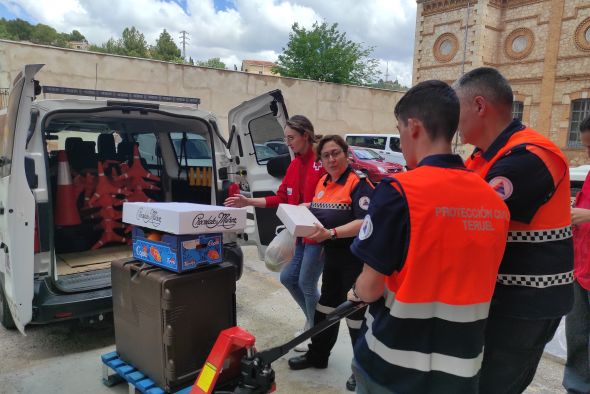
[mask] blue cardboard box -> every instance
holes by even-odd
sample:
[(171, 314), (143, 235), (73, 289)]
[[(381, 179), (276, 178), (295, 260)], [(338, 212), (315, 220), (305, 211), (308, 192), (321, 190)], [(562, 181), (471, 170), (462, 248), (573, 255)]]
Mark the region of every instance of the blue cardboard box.
[(201, 266), (211, 264), (217, 264), (221, 262), (223, 258), (222, 253), (222, 233), (204, 234), (198, 234), (178, 235), (163, 233), (153, 236), (151, 230), (142, 228), (137, 226), (133, 228), (132, 236), (133, 242), (133, 257), (137, 259), (162, 268), (179, 273), (186, 271), (193, 270)]

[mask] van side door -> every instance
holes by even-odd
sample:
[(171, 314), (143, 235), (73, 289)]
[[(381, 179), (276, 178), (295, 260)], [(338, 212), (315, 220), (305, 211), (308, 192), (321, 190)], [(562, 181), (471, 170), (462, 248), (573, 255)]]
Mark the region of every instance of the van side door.
[[(285, 171), (292, 158), (292, 153), (280, 154), (276, 144), (283, 144), (284, 130), (288, 116), (281, 90), (275, 90), (245, 102), (230, 111), (228, 117), (230, 135), (228, 145), (233, 163), (234, 181), (239, 184), (241, 193), (249, 197), (262, 197), (274, 195), (280, 184)], [(243, 234), (243, 243), (256, 244), (259, 248), (261, 256), (266, 247), (274, 237), (276, 227), (282, 224), (276, 216), (276, 209), (262, 208), (249, 208), (248, 219), (248, 225)]]
[(31, 108), (35, 95), (35, 85), (34, 76), (44, 66), (40, 64), (26, 65), (13, 81), (8, 102), (7, 115), (0, 131), (0, 270), (5, 297), (8, 303), (9, 309), (16, 326), (24, 335), (24, 326), (32, 320), (33, 283), (34, 279), (34, 240), (35, 216), (35, 199), (27, 181), (25, 169), (25, 153), (27, 133), (31, 119)]

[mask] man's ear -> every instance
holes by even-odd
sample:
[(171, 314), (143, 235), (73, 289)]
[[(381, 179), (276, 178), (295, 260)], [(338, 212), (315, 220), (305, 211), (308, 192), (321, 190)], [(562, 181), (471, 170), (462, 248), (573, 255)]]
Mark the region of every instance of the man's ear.
[(475, 96), (473, 100), (474, 100), (474, 105), (476, 112), (479, 116), (481, 116), (485, 114), (487, 110), (487, 103), (486, 99), (482, 96)]
[(414, 118), (409, 118), (408, 121), (408, 128), (410, 135), (412, 139), (417, 139), (420, 133), (424, 128), (421, 120)]

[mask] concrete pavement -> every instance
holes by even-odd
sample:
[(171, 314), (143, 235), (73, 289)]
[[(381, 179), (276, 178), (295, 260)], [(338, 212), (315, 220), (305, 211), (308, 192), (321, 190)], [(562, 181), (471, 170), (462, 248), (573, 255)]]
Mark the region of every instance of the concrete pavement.
[[(114, 330), (111, 322), (106, 321), (90, 327), (81, 327), (75, 321), (28, 328), (28, 337), (23, 337), (17, 332), (0, 329), (0, 393), (99, 393), (128, 393), (126, 385), (121, 384), (112, 388), (102, 386), (100, 355), (114, 350)], [(277, 274), (268, 272), (252, 246), (245, 248), (246, 262), (244, 274), (237, 287), (238, 313), (238, 324), (256, 336), (257, 348), (261, 350), (282, 344), (293, 338), (294, 333), (304, 325), (303, 314), (277, 279)], [(327, 369), (323, 370), (312, 369), (301, 371), (290, 371), (287, 364), (288, 358), (300, 353), (291, 352), (273, 364), (277, 382), (277, 393), (295, 394), (308, 393), (326, 394), (331, 393), (347, 393), (344, 384), (350, 373), (350, 362), (352, 355), (350, 340), (344, 324), (341, 324), (339, 339)], [(562, 393), (561, 380), (563, 372), (563, 365), (548, 358), (543, 358), (533, 384), (527, 389), (526, 394)]]

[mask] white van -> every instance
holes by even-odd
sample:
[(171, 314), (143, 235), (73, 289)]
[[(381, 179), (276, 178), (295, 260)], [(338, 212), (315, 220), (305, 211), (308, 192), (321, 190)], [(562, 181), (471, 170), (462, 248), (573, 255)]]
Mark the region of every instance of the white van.
[[(33, 77), (44, 65), (26, 65), (11, 85), (8, 108), (0, 111), (0, 323), (7, 328), (17, 327), (22, 333), (26, 324), (96, 316), (112, 310), (110, 264), (112, 260), (131, 256), (131, 247), (113, 242), (92, 251), (101, 234), (93, 215), (83, 215), (83, 194), (72, 208), (81, 212), (82, 225), (60, 226), (54, 224), (57, 178), (57, 151), (66, 150), (72, 175), (91, 177), (96, 175), (98, 162), (115, 163), (114, 172), (126, 161), (133, 163), (133, 146), (138, 145), (143, 167), (160, 178), (158, 191), (145, 191), (153, 200), (188, 202), (221, 205), (231, 189), (256, 197), (274, 194), (291, 159), (290, 155), (258, 154), (256, 146), (282, 137), (287, 114), (281, 92), (276, 90), (243, 103), (229, 113), (229, 137), (227, 142), (219, 131), (216, 117), (208, 111), (198, 109), (199, 100), (172, 96), (161, 96), (41, 86)], [(249, 209), (247, 229), (240, 235), (224, 234), (224, 259), (237, 265), (238, 279), (242, 269), (243, 255), (238, 243), (257, 243), (260, 253), (274, 236), (275, 227), (280, 224), (273, 209)], [(210, 176), (207, 182), (189, 182), (189, 173), (194, 173), (203, 166), (202, 174)], [(36, 99), (41, 93), (92, 97), (90, 98)]]
[(401, 150), (400, 142), (400, 138), (398, 134), (346, 134), (345, 139), (348, 145), (373, 149), (379, 153), (386, 161), (401, 164), (405, 167), (406, 163)]

